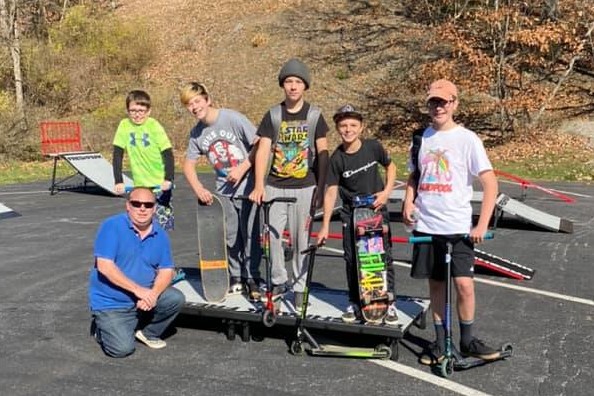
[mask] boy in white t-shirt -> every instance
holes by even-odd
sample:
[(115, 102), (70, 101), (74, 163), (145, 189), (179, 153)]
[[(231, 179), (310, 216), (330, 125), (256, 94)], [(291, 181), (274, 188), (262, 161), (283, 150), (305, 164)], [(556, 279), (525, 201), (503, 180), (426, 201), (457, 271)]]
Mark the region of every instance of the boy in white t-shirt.
[[(452, 274), (457, 295), (457, 308), (460, 327), (460, 352), (466, 356), (475, 356), (486, 360), (497, 359), (500, 353), (472, 335), (472, 327), (475, 317), (475, 295), (473, 275), (474, 257), (474, 244), (482, 242), (494, 209), (498, 188), (497, 180), (481, 140), (475, 133), (456, 123), (453, 116), (458, 107), (458, 90), (452, 82), (442, 79), (434, 82), (428, 87), (427, 106), (432, 123), (424, 130), (416, 161), (409, 160), (411, 175), (408, 180), (403, 207), (403, 220), (406, 225), (415, 225), (415, 235), (440, 236), (431, 244), (414, 245), (411, 275), (415, 279), (429, 279), (429, 290), (436, 336), (436, 340), (421, 357), (420, 362), (429, 365), (441, 363), (445, 352), (445, 330), (443, 326), (445, 318), (445, 240), (453, 241), (452, 264)], [(483, 189), (483, 199), (478, 223), (473, 227), (471, 200), (473, 193), (472, 183), (474, 178), (479, 179)]]

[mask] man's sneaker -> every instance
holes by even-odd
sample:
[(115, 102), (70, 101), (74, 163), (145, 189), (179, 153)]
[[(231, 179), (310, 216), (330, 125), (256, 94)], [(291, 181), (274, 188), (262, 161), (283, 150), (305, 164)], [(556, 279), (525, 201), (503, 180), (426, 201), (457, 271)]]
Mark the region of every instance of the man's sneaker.
[(163, 340), (159, 338), (147, 338), (143, 333), (141, 330), (137, 330), (135, 334), (135, 338), (139, 341), (143, 343), (147, 346), (152, 349), (161, 349), (165, 347), (166, 347), (166, 342)]
[(228, 295), (234, 295), (241, 294), (243, 290), (243, 285), (241, 281), (241, 278), (238, 278), (232, 277), (230, 283), (231, 285), (228, 291)]
[(388, 308), (387, 314), (384, 318), (384, 323), (389, 326), (396, 326), (398, 323), (398, 318), (396, 304), (392, 302)]
[(426, 365), (434, 365), (439, 364), (443, 361), (445, 357), (444, 352), (442, 347), (436, 343), (431, 343), (421, 356), (419, 360), (420, 363)]
[(468, 345), (460, 345), (460, 351), (462, 355), (476, 357), (483, 360), (494, 360), (500, 358), (500, 351), (496, 350), (491, 347), (486, 345), (485, 342), (477, 338), (473, 338)]
[(356, 305), (351, 303), (347, 308), (345, 312), (342, 314), (342, 318), (343, 322), (348, 323), (354, 323), (357, 319), (357, 313), (358, 309)]
[(248, 294), (248, 298), (253, 301), (259, 301), (261, 298), (261, 293), (260, 288), (254, 279), (247, 279), (245, 283)]

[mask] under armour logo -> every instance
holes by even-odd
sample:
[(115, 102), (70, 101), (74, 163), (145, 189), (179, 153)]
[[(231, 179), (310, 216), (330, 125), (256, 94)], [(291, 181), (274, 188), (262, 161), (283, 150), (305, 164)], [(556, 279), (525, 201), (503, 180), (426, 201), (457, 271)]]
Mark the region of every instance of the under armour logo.
[[(142, 136), (141, 140), (144, 147), (146, 147), (150, 146), (150, 143), (149, 136), (147, 133), (143, 133)], [(136, 146), (136, 136), (133, 132), (131, 133), (130, 134), (130, 145), (132, 146)]]

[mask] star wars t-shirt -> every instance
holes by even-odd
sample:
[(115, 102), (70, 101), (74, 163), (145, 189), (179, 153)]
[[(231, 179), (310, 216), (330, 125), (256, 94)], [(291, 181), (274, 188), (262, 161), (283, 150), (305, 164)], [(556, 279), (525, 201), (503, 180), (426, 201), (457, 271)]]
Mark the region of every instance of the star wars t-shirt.
[[(325, 137), (328, 130), (328, 126), (321, 113), (316, 126), (308, 125), (307, 116), (310, 106), (306, 101), (297, 113), (288, 113), (285, 104), (281, 104), (282, 121), (278, 131), (274, 131), (271, 118), (270, 111), (265, 114), (259, 127), (257, 134), (262, 137), (267, 137), (273, 140), (273, 149), (274, 149), (271, 168), (266, 181), (270, 185), (279, 188), (300, 188), (315, 185), (315, 175), (311, 168), (312, 162), (310, 157), (316, 149), (314, 144), (315, 140)], [(310, 133), (316, 134), (314, 140), (310, 139)], [(277, 144), (274, 144), (275, 135)]]

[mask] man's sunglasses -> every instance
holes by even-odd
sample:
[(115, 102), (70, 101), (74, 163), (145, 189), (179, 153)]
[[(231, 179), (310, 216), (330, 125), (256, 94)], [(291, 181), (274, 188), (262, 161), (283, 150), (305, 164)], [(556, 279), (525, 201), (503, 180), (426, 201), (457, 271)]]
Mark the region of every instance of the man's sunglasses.
[(156, 203), (154, 202), (147, 202), (134, 200), (130, 200), (129, 202), (131, 206), (135, 208), (139, 208), (142, 206), (143, 206), (147, 209), (151, 209), (154, 207)]

